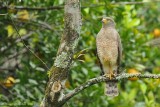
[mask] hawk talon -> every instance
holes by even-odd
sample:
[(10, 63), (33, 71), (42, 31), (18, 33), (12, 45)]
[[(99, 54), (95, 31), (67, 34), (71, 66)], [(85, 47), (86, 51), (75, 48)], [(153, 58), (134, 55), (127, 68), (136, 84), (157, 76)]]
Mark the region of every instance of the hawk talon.
[(109, 78), (111, 81), (115, 76), (116, 78), (116, 74), (112, 73), (108, 74), (105, 74), (105, 77)]

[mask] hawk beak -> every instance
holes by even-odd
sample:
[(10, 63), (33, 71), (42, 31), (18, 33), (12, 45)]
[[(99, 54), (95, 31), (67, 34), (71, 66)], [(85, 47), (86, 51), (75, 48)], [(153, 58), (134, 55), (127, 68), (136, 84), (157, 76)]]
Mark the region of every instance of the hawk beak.
[(103, 18), (102, 21), (105, 25), (107, 22), (107, 20)]

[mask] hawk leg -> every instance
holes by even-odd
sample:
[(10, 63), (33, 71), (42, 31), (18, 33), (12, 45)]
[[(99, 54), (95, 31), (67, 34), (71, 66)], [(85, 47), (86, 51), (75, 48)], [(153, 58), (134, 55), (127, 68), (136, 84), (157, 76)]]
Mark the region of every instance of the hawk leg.
[(109, 70), (109, 73), (104, 75), (109, 78), (111, 80), (114, 76), (115, 78), (115, 75), (112, 70)]
[(112, 77), (114, 77), (115, 74), (114, 74), (112, 69), (110, 69), (109, 74), (109, 78), (111, 81)]
[(109, 73), (105, 73), (105, 76), (109, 78), (110, 80), (117, 75), (115, 74), (114, 73), (112, 68), (109, 63)]

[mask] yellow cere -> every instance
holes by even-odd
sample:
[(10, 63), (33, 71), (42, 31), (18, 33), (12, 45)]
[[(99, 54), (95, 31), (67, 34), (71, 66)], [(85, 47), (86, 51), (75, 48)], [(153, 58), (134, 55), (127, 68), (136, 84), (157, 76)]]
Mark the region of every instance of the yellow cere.
[(107, 23), (107, 19), (104, 19), (103, 17), (102, 22), (106, 24)]

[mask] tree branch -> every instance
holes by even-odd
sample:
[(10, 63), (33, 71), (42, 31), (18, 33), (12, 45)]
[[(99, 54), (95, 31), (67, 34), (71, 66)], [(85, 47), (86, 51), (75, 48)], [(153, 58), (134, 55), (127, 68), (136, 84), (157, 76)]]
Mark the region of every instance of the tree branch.
[[(13, 9), (18, 10), (25, 10), (23, 9), (28, 10), (32, 10), (35, 11), (33, 10), (39, 11), (54, 10), (61, 10), (65, 8), (62, 6), (57, 6), (43, 7), (30, 7), (16, 6), (1, 6), (0, 9), (11, 9), (15, 10)], [(140, 2), (142, 1), (134, 2), (111, 2), (112, 5), (137, 5), (141, 4), (152, 3), (150, 2), (155, 3), (160, 2), (159, 0), (154, 0), (156, 1), (150, 1)], [(83, 6), (80, 8), (91, 8), (105, 6), (104, 4), (96, 5), (98, 4), (92, 4), (94, 5), (87, 6)]]
[(155, 3), (160, 2), (160, 0), (156, 0), (154, 1), (139, 1), (135, 2), (137, 1), (133, 2), (116, 2), (114, 3), (114, 2), (110, 4), (115, 4), (124, 5), (136, 5), (141, 4), (152, 3), (150, 2)]
[(4, 72), (5, 70), (9, 71), (10, 70), (15, 70), (16, 68), (15, 67), (11, 68), (7, 68), (9, 67), (5, 68), (0, 68), (0, 72)]
[(63, 104), (59, 103), (62, 97), (64, 86), (65, 88), (65, 81), (67, 78), (69, 70), (73, 57), (76, 48), (78, 44), (80, 32), (81, 26), (81, 22), (80, 5), (80, 1), (78, 0), (66, 0), (65, 3), (64, 11), (65, 27), (63, 37), (62, 35), (61, 40), (57, 54), (57, 56), (54, 62), (54, 64), (49, 72), (50, 75), (49, 79), (49, 83), (48, 81), (47, 86), (44, 99), (43, 100), (41, 103), (40, 107), (61, 107), (62, 105)]
[(160, 38), (157, 38), (153, 39), (144, 44), (144, 45), (151, 46), (159, 46), (160, 48)]
[(0, 8), (1, 9), (9, 9), (22, 10), (35, 10), (39, 11), (50, 10), (60, 10), (64, 8), (63, 6), (58, 6), (44, 7), (30, 7), (16, 6), (12, 7), (14, 6), (3, 6), (1, 7)]
[[(100, 76), (101, 77), (93, 78), (89, 80), (83, 84), (74, 89), (73, 91), (65, 95), (61, 101), (61, 103), (65, 103), (66, 102), (71, 98), (83, 90), (95, 84), (97, 84), (101, 82), (109, 81), (109, 78), (108, 77)], [(125, 79), (136, 77), (141, 78), (146, 78), (159, 79), (160, 78), (160, 74), (130, 74), (124, 73), (126, 74), (122, 74), (113, 79), (113, 81), (115, 81)]]

